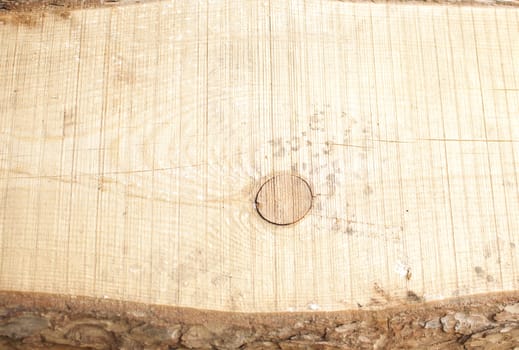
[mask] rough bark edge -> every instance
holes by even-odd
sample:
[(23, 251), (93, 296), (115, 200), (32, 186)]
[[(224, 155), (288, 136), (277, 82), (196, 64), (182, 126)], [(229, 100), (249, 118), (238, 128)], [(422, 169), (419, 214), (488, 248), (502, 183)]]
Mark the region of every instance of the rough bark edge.
[(103, 299), (34, 293), (0, 292), (0, 349), (21, 350), (44, 348), (70, 350), (79, 348), (100, 349), (249, 349), (385, 349), (402, 348), (425, 349), (512, 349), (519, 344), (519, 292), (480, 295), (448, 300), (442, 302), (409, 304), (378, 311), (307, 312), (297, 313), (237, 313), (203, 310)]
[[(72, 9), (102, 7), (143, 3), (161, 1), (159, 0), (0, 0), (0, 10), (12, 10), (24, 11), (39, 10), (51, 7), (62, 7)], [(329, 1), (350, 2), (361, 2), (384, 3), (401, 3), (424, 4), (439, 4), (479, 6), (519, 6), (519, 0), (331, 0)]]
[[(109, 7), (135, 4), (158, 1), (159, 0), (0, 0), (0, 23), (5, 23), (18, 25), (33, 26), (40, 24), (42, 18), (50, 15), (65, 19), (69, 18), (72, 10), (102, 7)], [(519, 7), (519, 0), (418, 0), (331, 0), (329, 1), (352, 2), (391, 3), (422, 4), (430, 4), (461, 6), (498, 6)]]

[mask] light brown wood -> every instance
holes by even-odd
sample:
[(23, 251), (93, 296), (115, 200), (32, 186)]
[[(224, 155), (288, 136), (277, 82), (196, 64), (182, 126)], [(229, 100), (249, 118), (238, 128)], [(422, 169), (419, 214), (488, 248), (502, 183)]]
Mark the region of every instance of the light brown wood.
[(287, 225), (295, 223), (302, 219), (309, 211), (312, 205), (312, 194), (310, 186), (306, 181), (297, 175), (284, 174), (274, 176), (263, 184), (258, 192), (255, 201), (256, 208), (261, 217), (272, 224), (283, 225)]
[[(6, 21), (0, 28), (0, 290), (46, 292), (217, 310), (255, 312), (372, 309), (413, 302), (519, 289), (519, 200), (518, 189), (519, 125), (519, 12), (518, 8), (356, 3), (333, 1), (196, 1), (186, 0), (70, 11), (68, 17), (49, 14), (21, 23)], [(277, 174), (295, 174), (309, 182), (313, 197), (311, 211), (294, 225), (274, 225), (257, 214), (255, 199), (262, 184)]]

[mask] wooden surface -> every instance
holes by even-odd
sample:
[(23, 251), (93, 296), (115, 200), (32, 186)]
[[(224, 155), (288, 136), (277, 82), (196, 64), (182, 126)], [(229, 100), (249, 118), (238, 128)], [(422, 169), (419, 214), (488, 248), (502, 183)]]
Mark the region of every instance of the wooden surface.
[[(519, 190), (518, 186), (519, 128), (519, 12), (518, 8), (354, 3), (334, 1), (194, 1), (188, 0), (71, 11), (65, 15), (48, 14), (20, 22), (12, 18), (0, 23), (0, 290), (57, 293), (228, 311), (292, 311), (373, 308), (475, 294), (519, 290)], [(293, 225), (273, 225), (258, 214), (255, 200), (262, 185), (275, 175), (299, 175), (311, 187), (311, 210)]]
[(310, 185), (305, 180), (300, 177), (295, 175), (284, 174), (275, 176), (265, 182), (258, 191), (255, 201), (255, 205), (259, 215), (267, 221), (273, 224), (282, 225), (294, 224), (303, 218), (310, 210), (312, 206), (313, 197)]

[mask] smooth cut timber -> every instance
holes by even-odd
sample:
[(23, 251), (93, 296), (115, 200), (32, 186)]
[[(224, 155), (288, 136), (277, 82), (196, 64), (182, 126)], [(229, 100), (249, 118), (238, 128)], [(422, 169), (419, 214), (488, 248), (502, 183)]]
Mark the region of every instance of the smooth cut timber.
[(252, 313), (260, 312), (372, 310), (519, 289), (519, 8), (303, 0), (237, 1), (199, 1), (185, 0), (78, 9), (17, 12), (3, 11), (0, 17), (0, 291), (43, 293), (189, 308)]

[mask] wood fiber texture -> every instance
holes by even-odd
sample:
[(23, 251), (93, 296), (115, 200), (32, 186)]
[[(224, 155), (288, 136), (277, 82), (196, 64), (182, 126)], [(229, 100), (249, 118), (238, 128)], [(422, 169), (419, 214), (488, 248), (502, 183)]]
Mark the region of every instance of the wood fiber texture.
[[(268, 312), (375, 309), (469, 295), (519, 290), (519, 197), (518, 193), (519, 121), (519, 8), (496, 7), (355, 3), (332, 1), (194, 1), (188, 0), (71, 10), (67, 12), (3, 13), (0, 19), (0, 290), (38, 292), (237, 312)], [(313, 192), (311, 210), (296, 224), (281, 226), (266, 222), (256, 211), (255, 198), (264, 182), (278, 174), (292, 174), (307, 180)]]
[(303, 179), (297, 176), (284, 174), (285, 175), (277, 175), (266, 181), (261, 187), (256, 197), (255, 202), (256, 208), (259, 214), (267, 221), (274, 224), (283, 225), (293, 224), (302, 219), (308, 212), (311, 209), (313, 197), (309, 184)]

